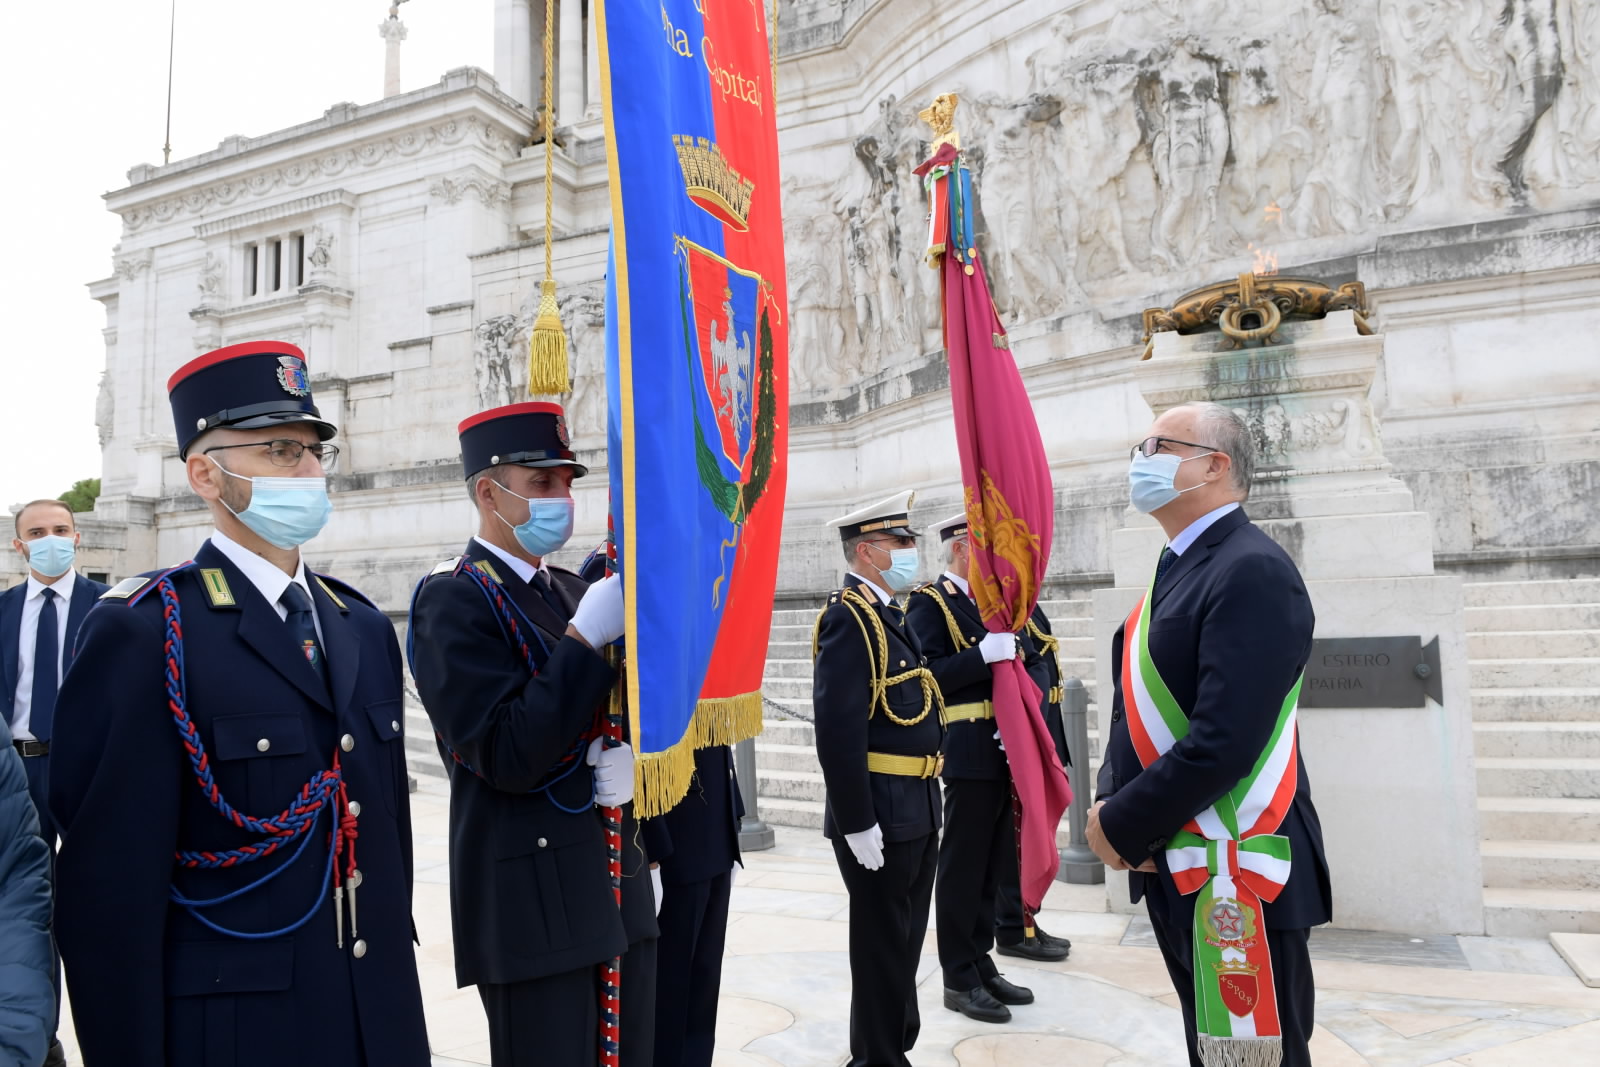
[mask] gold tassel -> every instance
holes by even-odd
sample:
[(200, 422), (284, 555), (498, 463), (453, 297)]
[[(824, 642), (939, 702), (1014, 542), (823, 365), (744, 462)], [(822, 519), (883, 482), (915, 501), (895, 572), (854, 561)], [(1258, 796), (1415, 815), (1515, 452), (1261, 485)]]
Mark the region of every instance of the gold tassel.
[(537, 316), (530, 335), (528, 378), (528, 390), (531, 395), (555, 395), (568, 391), (569, 379), (566, 335), (559, 316), (555, 283), (551, 278), (542, 282), (542, 293)]
[(670, 810), (686, 795), (695, 770), (694, 753), (698, 749), (720, 745), (730, 745), (758, 735), (762, 728), (762, 696), (758, 691), (725, 698), (706, 699), (698, 702), (696, 713), (682, 739), (674, 746), (661, 752), (637, 753), (635, 761), (635, 814), (641, 818), (660, 815)]

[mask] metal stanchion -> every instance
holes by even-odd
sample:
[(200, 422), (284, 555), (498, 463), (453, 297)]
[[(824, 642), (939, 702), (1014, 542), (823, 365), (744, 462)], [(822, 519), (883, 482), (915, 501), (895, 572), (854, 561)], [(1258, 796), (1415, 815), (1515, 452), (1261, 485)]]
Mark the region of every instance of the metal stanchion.
[(735, 773), (741, 793), (745, 812), (740, 828), (739, 843), (742, 852), (760, 851), (775, 847), (775, 833), (759, 816), (757, 804), (757, 776), (755, 742), (752, 737), (735, 743), (734, 750)]
[(1087, 725), (1088, 703), (1087, 692), (1079, 678), (1068, 678), (1063, 681), (1062, 717), (1070, 755), (1074, 758), (1073, 799), (1068, 811), (1070, 845), (1059, 850), (1060, 863), (1056, 877), (1058, 881), (1074, 884), (1102, 884), (1105, 880), (1105, 867), (1086, 844), (1086, 820), (1094, 783), (1089, 777), (1090, 756)]

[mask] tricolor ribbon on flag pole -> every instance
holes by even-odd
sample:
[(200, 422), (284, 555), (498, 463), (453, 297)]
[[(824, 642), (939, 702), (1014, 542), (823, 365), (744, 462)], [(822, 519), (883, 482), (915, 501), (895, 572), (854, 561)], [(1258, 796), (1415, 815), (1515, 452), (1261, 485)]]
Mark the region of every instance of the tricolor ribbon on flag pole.
[[(1290, 839), (1277, 833), (1297, 789), (1297, 681), (1280, 706), (1271, 736), (1245, 778), (1171, 837), (1164, 856), (1179, 893), (1195, 896), (1192, 942), (1198, 1047), (1206, 1067), (1274, 1067), (1281, 1062), (1281, 1030), (1262, 905), (1274, 901), (1290, 877), (1291, 855)], [(1126, 620), (1122, 688), (1130, 736), (1141, 765), (1146, 769), (1189, 733), (1189, 721), (1161, 677), (1150, 652), (1148, 634), (1155, 580)]]

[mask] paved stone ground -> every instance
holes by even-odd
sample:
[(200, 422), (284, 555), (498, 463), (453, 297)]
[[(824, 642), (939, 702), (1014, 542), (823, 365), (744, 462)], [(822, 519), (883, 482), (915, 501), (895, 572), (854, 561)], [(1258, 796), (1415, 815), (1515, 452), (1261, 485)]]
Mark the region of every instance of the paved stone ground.
[[(1322, 929), (1312, 937), (1318, 987), (1318, 1026), (1312, 1050), (1317, 1067), (1382, 1067), (1556, 1065), (1600, 1062), (1600, 990), (1585, 988), (1547, 942), (1514, 939), (1422, 937)], [(1035, 990), (1037, 1004), (1016, 1009), (1010, 1025), (978, 1024), (943, 1008), (933, 933), (929, 932), (919, 978), (924, 1030), (911, 1058), (920, 1067), (981, 1067), (1049, 1063), (1089, 1067), (1172, 1067), (1185, 1061), (1176, 999), (1144, 920), (1106, 912), (1102, 888), (1057, 885), (1047, 900), (1040, 924), (1075, 943), (1069, 960), (1051, 965), (999, 958), (1010, 978)], [(830, 850), (818, 832), (779, 828), (777, 848), (751, 856), (734, 889), (718, 1033), (717, 1067), (837, 1067), (847, 1059), (848, 978), (847, 899)], [(423, 992), (437, 1067), (489, 1064), (485, 1024), (475, 989), (455, 989), (449, 931), (446, 786), (426, 777), (412, 798), (416, 853), (416, 913)]]

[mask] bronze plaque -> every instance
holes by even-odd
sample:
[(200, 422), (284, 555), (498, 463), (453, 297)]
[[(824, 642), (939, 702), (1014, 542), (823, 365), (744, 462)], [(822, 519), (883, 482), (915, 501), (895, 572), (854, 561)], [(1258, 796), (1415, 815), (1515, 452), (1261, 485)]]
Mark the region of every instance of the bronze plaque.
[(1360, 638), (1314, 638), (1297, 706), (1304, 708), (1421, 708), (1429, 697), (1442, 705), (1442, 685), (1439, 660), (1439, 641), (1436, 636), (1425, 647), (1419, 635)]

